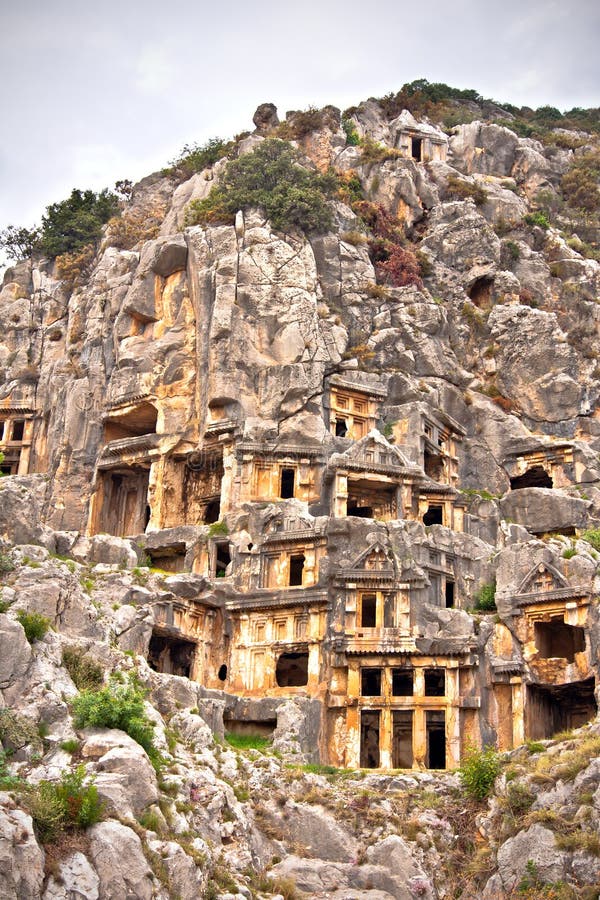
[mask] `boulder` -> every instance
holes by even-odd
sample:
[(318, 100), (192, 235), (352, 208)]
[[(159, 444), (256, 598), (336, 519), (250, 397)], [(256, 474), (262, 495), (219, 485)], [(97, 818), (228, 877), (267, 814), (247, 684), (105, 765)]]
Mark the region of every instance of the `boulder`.
[(99, 894), (102, 900), (122, 900), (126, 897), (131, 897), (137, 900), (151, 900), (153, 893), (153, 877), (151, 868), (145, 858), (140, 838), (129, 828), (114, 820), (107, 820), (92, 827), (89, 832), (90, 842), (89, 854), (99, 878)]
[(39, 900), (44, 879), (44, 854), (36, 840), (31, 817), (22, 810), (15, 808), (8, 794), (0, 794), (0, 896), (4, 898), (18, 898), (18, 900)]
[(16, 681), (24, 677), (32, 658), (32, 649), (25, 635), (23, 627), (18, 623), (4, 614), (0, 614), (0, 690), (3, 690)]
[(74, 852), (58, 862), (58, 873), (50, 875), (42, 900), (101, 900), (99, 891), (100, 879), (87, 859), (81, 852)]

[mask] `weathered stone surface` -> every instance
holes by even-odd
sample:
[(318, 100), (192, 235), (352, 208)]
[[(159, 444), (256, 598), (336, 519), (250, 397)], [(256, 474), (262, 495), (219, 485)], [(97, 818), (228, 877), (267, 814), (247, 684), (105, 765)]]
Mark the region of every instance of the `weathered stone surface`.
[(554, 833), (537, 822), (527, 830), (518, 833), (515, 837), (508, 840), (498, 849), (498, 869), (504, 888), (510, 891), (518, 884), (527, 871), (527, 865), (530, 860), (534, 866), (538, 877), (545, 882), (555, 882), (561, 880), (564, 875), (566, 857), (564, 852), (556, 849)]
[(99, 888), (100, 884), (99, 878), (87, 859), (81, 852), (75, 852), (59, 862), (57, 875), (51, 875), (43, 894), (43, 900), (100, 900)]
[(17, 679), (23, 678), (31, 662), (32, 653), (30, 645), (26, 637), (22, 626), (4, 614), (0, 614), (0, 690), (4, 690)]
[(0, 794), (0, 896), (8, 898), (17, 898), (25, 900), (36, 900), (40, 897), (44, 878), (44, 854), (37, 842), (34, 834), (31, 817), (22, 810), (14, 807), (7, 794)]
[(114, 820), (109, 820), (95, 825), (90, 831), (90, 857), (99, 878), (99, 896), (108, 900), (120, 900), (124, 897), (129, 896), (138, 900), (150, 900), (153, 894), (152, 881), (152, 872), (144, 856), (141, 841), (134, 831)]

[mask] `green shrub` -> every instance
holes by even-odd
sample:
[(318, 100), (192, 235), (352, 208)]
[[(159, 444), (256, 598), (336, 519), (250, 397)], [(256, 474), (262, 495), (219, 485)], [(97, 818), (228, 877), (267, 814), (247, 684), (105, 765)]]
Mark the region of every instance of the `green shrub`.
[(402, 157), (402, 152), (397, 149), (388, 147), (385, 145), (375, 141), (366, 135), (360, 142), (361, 152), (361, 164), (381, 163), (391, 159), (396, 159)]
[(228, 163), (218, 185), (214, 185), (206, 199), (191, 201), (187, 209), (185, 224), (232, 223), (237, 212), (254, 207), (262, 208), (274, 229), (285, 231), (295, 227), (305, 232), (323, 232), (331, 228), (332, 216), (327, 201), (337, 188), (337, 179), (332, 175), (322, 175), (304, 168), (300, 163), (298, 153), (286, 142), (276, 139), (266, 139), (252, 152)]
[(69, 739), (60, 743), (60, 748), (64, 751), (68, 753), (72, 754), (76, 753), (79, 749), (80, 745), (78, 739)]
[(501, 766), (499, 755), (492, 747), (487, 747), (481, 750), (469, 746), (458, 770), (462, 785), (467, 795), (476, 800), (483, 800), (488, 796), (492, 789), (496, 778), (500, 772)]
[(596, 551), (600, 551), (600, 529), (589, 529), (583, 533), (582, 538), (584, 540), (592, 546)]
[(478, 590), (474, 596), (474, 609), (485, 612), (492, 612), (496, 611), (495, 593), (496, 589), (496, 582), (492, 581), (491, 583), (485, 584)]
[(74, 772), (64, 772), (60, 782), (43, 781), (31, 789), (24, 799), (40, 839), (43, 843), (54, 841), (64, 830), (83, 830), (97, 823), (102, 818), (102, 804), (98, 796), (97, 788), (91, 783), (84, 786), (85, 772), (84, 766), (80, 764)]
[(225, 521), (220, 521), (210, 524), (208, 533), (209, 537), (224, 536), (229, 534), (229, 530), (227, 525)]
[(90, 690), (96, 690), (101, 687), (104, 679), (104, 671), (102, 666), (92, 660), (81, 647), (74, 646), (68, 646), (63, 648), (62, 655), (62, 663), (68, 672), (79, 691)]
[(9, 770), (7, 761), (8, 755), (3, 749), (0, 749), (0, 791), (6, 791), (11, 790), (20, 786), (22, 782), (20, 778), (11, 774)]
[(550, 224), (547, 214), (541, 211), (531, 212), (527, 214), (523, 217), (523, 221), (530, 226), (536, 226), (546, 230), (549, 228)]
[(20, 610), (17, 614), (17, 619), (24, 629), (26, 637), (30, 644), (37, 640), (41, 640), (51, 626), (50, 622), (47, 618), (36, 612), (29, 613), (24, 610)]
[(159, 767), (162, 761), (160, 754), (154, 743), (154, 725), (147, 716), (144, 705), (146, 692), (135, 676), (129, 676), (128, 680), (123, 680), (112, 674), (107, 685), (99, 690), (86, 690), (73, 700), (74, 723), (76, 728), (93, 727), (101, 727), (121, 729), (142, 746), (155, 768)]
[(12, 572), (16, 568), (9, 556), (4, 552), (0, 550), (0, 574)]
[(360, 138), (353, 121), (348, 118), (342, 118), (341, 123), (346, 136), (347, 146), (356, 146), (360, 143)]
[(172, 172), (183, 178), (189, 178), (194, 174), (214, 165), (218, 161), (228, 155), (234, 147), (234, 141), (227, 141), (214, 136), (201, 145), (197, 144), (184, 145), (179, 156), (170, 163), (170, 168), (164, 171), (168, 174)]

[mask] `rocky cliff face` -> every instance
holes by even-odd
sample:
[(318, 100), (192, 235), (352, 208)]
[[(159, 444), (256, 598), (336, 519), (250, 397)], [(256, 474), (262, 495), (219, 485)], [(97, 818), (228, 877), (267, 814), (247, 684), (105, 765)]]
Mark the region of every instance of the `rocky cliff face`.
[[(239, 140), (232, 152), (242, 158), (273, 137), (292, 141), (306, 169), (337, 172), (331, 231), (319, 234), (275, 230), (260, 208), (242, 208), (232, 222), (188, 226), (190, 205), (227, 176), (227, 159), (183, 179), (175, 173), (154, 175), (136, 185), (119, 221), (108, 227), (90, 270), (67, 282), (51, 260), (24, 260), (6, 273), (0, 298), (5, 333), (0, 348), (0, 444), (6, 476), (0, 482), (0, 666), (2, 769), (2, 895), (33, 898), (251, 896), (414, 897), (543, 895), (543, 883), (563, 884), (564, 896), (590, 896), (598, 882), (598, 725), (586, 725), (597, 713), (600, 490), (597, 290), (600, 266), (539, 209), (561, 203), (563, 179), (597, 140), (582, 131), (547, 145), (482, 120), (456, 126), (447, 134), (436, 124), (367, 100), (342, 122), (338, 110), (289, 115), (283, 124), (268, 104), (256, 111), (256, 133)], [(154, 725), (158, 778), (143, 747), (122, 729), (81, 724), (73, 702), (87, 685), (72, 656), (98, 664), (107, 685), (118, 671), (147, 688), (146, 714)], [(32, 784), (58, 782), (80, 762), (97, 787), (106, 817), (86, 830), (44, 840)], [(477, 746), (505, 751), (505, 766), (489, 806), (470, 804), (453, 769)], [(225, 732), (268, 736), (273, 750), (241, 752), (222, 740)], [(53, 626), (31, 644), (24, 631), (33, 612)]]

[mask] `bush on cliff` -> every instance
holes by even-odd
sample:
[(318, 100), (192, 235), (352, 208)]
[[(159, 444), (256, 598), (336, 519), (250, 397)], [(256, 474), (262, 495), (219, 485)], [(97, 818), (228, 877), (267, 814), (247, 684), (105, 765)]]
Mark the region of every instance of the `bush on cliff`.
[(305, 232), (323, 232), (331, 228), (332, 218), (327, 199), (334, 194), (338, 186), (335, 175), (323, 175), (305, 168), (300, 164), (299, 155), (288, 143), (277, 139), (266, 139), (252, 152), (228, 163), (218, 185), (212, 188), (207, 198), (190, 202), (187, 210), (186, 224), (191, 225), (212, 223), (231, 224), (237, 211), (257, 207), (263, 209), (273, 228), (285, 231), (295, 227)]
[(154, 725), (148, 717), (144, 705), (146, 691), (134, 675), (125, 680), (121, 676), (112, 674), (106, 687), (99, 690), (86, 690), (73, 700), (74, 723), (76, 728), (95, 727), (115, 728), (124, 731), (144, 749), (156, 769), (161, 764), (161, 756), (153, 741)]

